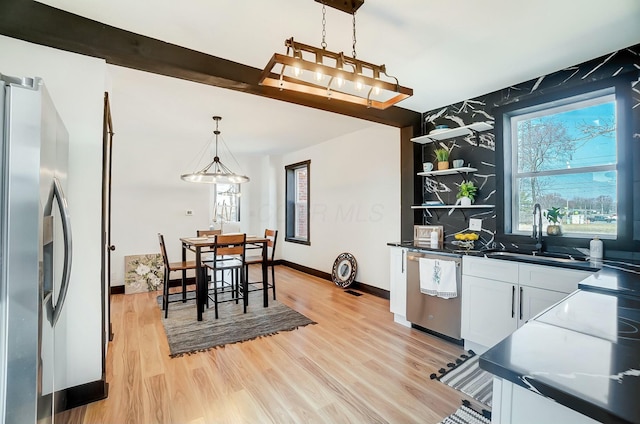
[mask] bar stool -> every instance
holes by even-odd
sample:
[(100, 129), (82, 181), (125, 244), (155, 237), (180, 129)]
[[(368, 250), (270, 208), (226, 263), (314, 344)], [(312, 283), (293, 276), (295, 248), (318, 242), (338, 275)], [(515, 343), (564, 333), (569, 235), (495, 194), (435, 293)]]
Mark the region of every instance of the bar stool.
[(169, 298), (169, 276), (172, 271), (181, 271), (185, 270), (196, 269), (196, 262), (194, 261), (169, 262), (164, 241), (164, 236), (160, 233), (158, 233), (159, 242), (164, 265), (164, 271), (163, 304), (162, 308), (165, 312), (165, 318), (168, 318), (168, 304), (179, 301), (186, 302), (186, 283), (183, 277), (182, 279), (182, 298), (170, 301)]
[[(275, 272), (274, 268), (275, 250), (278, 232), (277, 230), (265, 229), (264, 238), (268, 239), (267, 246), (268, 251), (267, 254), (267, 267), (271, 267), (271, 282), (270, 284), (267, 278), (267, 288), (272, 288), (273, 294), (273, 299), (276, 300), (276, 295)], [(254, 264), (262, 264), (263, 260), (262, 254), (259, 256), (248, 256), (246, 259), (246, 267), (245, 271), (248, 280), (248, 266)], [(254, 286), (252, 285), (262, 284), (262, 281), (257, 281), (255, 282), (248, 282), (249, 285)], [(262, 290), (264, 288), (260, 287), (258, 288), (251, 288), (250, 291)]]
[[(213, 260), (204, 263), (205, 267), (212, 270), (213, 298), (209, 295), (208, 299), (210, 299), (214, 302), (215, 318), (219, 318), (219, 311), (218, 306), (220, 303), (233, 301), (237, 304), (242, 298), (244, 314), (246, 313), (248, 301), (247, 292), (247, 281), (245, 273), (246, 234), (223, 234), (215, 236), (215, 240), (212, 248), (213, 256)], [(218, 287), (220, 282), (217, 278), (220, 272), (221, 276), (224, 271), (229, 271), (232, 273), (231, 286), (231, 292), (229, 298), (220, 299), (218, 295)]]

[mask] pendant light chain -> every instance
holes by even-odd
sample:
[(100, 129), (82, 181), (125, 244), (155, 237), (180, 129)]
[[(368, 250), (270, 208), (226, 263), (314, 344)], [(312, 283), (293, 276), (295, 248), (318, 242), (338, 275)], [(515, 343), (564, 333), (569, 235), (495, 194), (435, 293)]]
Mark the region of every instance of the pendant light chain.
[(218, 137), (220, 133), (218, 125), (219, 125), (219, 121), (223, 118), (216, 116), (213, 117), (213, 118), (216, 124), (216, 127), (214, 132), (215, 138), (215, 157), (218, 157)]
[(323, 49), (326, 49), (327, 45), (326, 40), (326, 6), (324, 0), (322, 3), (322, 40), (321, 45)]
[(352, 13), (353, 19), (353, 42), (352, 46), (353, 50), (352, 52), (352, 56), (355, 60), (356, 56), (356, 17), (355, 8)]

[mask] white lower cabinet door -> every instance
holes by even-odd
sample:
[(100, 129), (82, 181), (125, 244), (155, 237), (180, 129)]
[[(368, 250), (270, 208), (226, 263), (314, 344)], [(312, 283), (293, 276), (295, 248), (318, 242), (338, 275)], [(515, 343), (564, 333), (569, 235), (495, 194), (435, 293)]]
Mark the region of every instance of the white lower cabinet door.
[(410, 323), (406, 319), (406, 293), (407, 287), (406, 264), (406, 257), (407, 249), (396, 247), (390, 247), (390, 310), (394, 315), (394, 321), (410, 327)]
[(597, 424), (595, 420), (579, 413), (554, 401), (502, 379), (495, 377), (493, 388), (492, 424), (540, 424), (544, 423), (555, 424)]
[(462, 337), (466, 340), (488, 347), (493, 346), (516, 330), (518, 325), (517, 308), (517, 285), (468, 275), (464, 275), (462, 281)]
[(518, 327), (524, 325), (527, 321), (546, 309), (568, 296), (566, 293), (524, 286), (520, 286), (519, 291), (519, 303), (518, 310), (519, 314)]

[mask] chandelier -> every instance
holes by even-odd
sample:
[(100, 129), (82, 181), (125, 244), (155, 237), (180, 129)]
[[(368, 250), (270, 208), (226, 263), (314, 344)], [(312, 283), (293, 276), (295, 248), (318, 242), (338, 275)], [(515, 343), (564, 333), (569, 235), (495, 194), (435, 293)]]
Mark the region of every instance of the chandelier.
[[(216, 123), (216, 128), (214, 132), (215, 136), (215, 155), (212, 161), (199, 171), (181, 175), (181, 179), (188, 182), (220, 184), (236, 184), (248, 182), (250, 181), (249, 177), (234, 173), (220, 161), (218, 154), (218, 138), (221, 133), (219, 130), (219, 122), (222, 118), (219, 116), (213, 116), (213, 119)], [(232, 157), (234, 156), (229, 152)]]
[(342, 52), (336, 53), (326, 49), (326, 0), (316, 0), (322, 3), (322, 42), (320, 48), (296, 42), (293, 37), (285, 40), (286, 54), (274, 53), (261, 75), (259, 84), (285, 90), (289, 90), (348, 102), (365, 106), (369, 108), (385, 109), (413, 95), (413, 90), (400, 85), (397, 78), (387, 74), (385, 65), (376, 65), (356, 58), (356, 36), (355, 11), (365, 0), (352, 1), (349, 9), (343, 6), (329, 5), (342, 11), (351, 12), (353, 19), (353, 47), (352, 56), (347, 56)]

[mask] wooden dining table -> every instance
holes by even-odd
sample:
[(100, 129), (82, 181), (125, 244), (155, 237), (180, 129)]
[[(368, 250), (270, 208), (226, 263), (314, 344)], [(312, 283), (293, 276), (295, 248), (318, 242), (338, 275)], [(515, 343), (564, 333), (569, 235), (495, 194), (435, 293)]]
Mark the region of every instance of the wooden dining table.
[[(207, 300), (207, 285), (206, 276), (202, 262), (202, 254), (211, 251), (215, 243), (215, 237), (184, 237), (180, 239), (182, 246), (182, 260), (186, 261), (187, 250), (195, 253), (196, 271), (196, 292), (197, 320), (202, 322), (202, 317)], [(250, 235), (245, 238), (247, 246), (252, 244), (262, 247), (262, 271), (263, 293), (263, 307), (268, 307), (268, 268), (267, 264), (268, 258), (267, 254), (268, 238)]]

